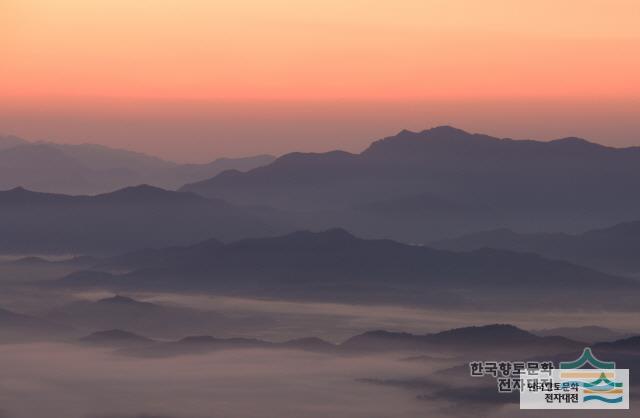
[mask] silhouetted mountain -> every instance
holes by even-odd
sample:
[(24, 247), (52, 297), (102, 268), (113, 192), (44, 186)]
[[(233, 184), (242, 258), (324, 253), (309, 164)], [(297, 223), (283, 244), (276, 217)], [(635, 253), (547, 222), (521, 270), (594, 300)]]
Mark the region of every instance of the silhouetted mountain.
[(165, 173), (159, 174), (157, 181), (151, 181), (151, 183), (174, 189), (178, 188), (187, 182), (205, 179), (228, 170), (234, 170), (244, 172), (262, 166), (269, 164), (277, 158), (275, 156), (262, 154), (254, 156), (235, 158), (220, 158), (208, 163), (200, 164), (181, 164)]
[(208, 180), (184, 186), (182, 190), (220, 198), (236, 204), (265, 205), (293, 212), (313, 213), (303, 219), (312, 228), (340, 226), (364, 236), (384, 236), (411, 242), (421, 242), (426, 236), (435, 239), (476, 230), (506, 226), (527, 230), (556, 230), (575, 231), (603, 224), (634, 219), (640, 211), (640, 195), (629, 192), (640, 187), (640, 148), (612, 148), (573, 138), (544, 142), (493, 138), (489, 136), (469, 133), (446, 126), (418, 132), (402, 131), (398, 135), (377, 141), (359, 155), (338, 151), (319, 154), (292, 153), (282, 156), (272, 163), (244, 173), (228, 171)]
[(612, 330), (604, 327), (596, 326), (584, 326), (580, 327), (563, 327), (530, 331), (539, 336), (560, 336), (579, 341), (583, 341), (589, 343), (611, 341), (621, 339), (628, 336), (628, 334)]
[(7, 189), (19, 186), (44, 192), (83, 194), (102, 193), (137, 184), (146, 183), (165, 188), (176, 188), (185, 183), (205, 179), (229, 169), (244, 171), (272, 162), (275, 157), (263, 155), (241, 158), (222, 158), (206, 164), (178, 164), (140, 153), (93, 144), (61, 144), (45, 142), (32, 143), (16, 137), (0, 137), (0, 189)]
[(151, 339), (129, 332), (117, 329), (111, 329), (113, 330), (108, 330), (96, 332), (80, 339), (79, 342), (85, 344), (97, 346), (102, 346), (116, 348), (127, 348), (150, 345), (154, 343), (155, 341)]
[(431, 334), (419, 335), (397, 332), (373, 331), (351, 337), (343, 343), (336, 345), (315, 337), (304, 338), (279, 342), (273, 342), (252, 338), (219, 338), (208, 335), (190, 336), (174, 341), (161, 342), (152, 340), (132, 333), (117, 329), (95, 333), (80, 340), (81, 342), (118, 348), (131, 348), (122, 352), (134, 356), (161, 357), (205, 353), (218, 350), (239, 349), (289, 349), (331, 354), (363, 354), (398, 351), (407, 352), (445, 352), (449, 355), (463, 356), (473, 354), (480, 356), (487, 353), (498, 354), (518, 354), (522, 356), (553, 354), (582, 350), (584, 343), (558, 337), (539, 337), (511, 325), (495, 324), (483, 326), (459, 328)]
[[(536, 255), (494, 250), (483, 250), (467, 253), (459, 253), (403, 244), (388, 240), (365, 240), (357, 238), (343, 230), (334, 229), (320, 233), (298, 232), (278, 237), (243, 240), (226, 244), (208, 241), (193, 246), (135, 253), (112, 259), (117, 268), (132, 271), (124, 275), (65, 279), (63, 284), (75, 286), (84, 285), (110, 288), (203, 291), (283, 298), (326, 300), (352, 302), (395, 302), (444, 306), (480, 306), (487, 303), (494, 307), (515, 304), (521, 308), (559, 303), (589, 306), (594, 300), (620, 308), (633, 305), (632, 297), (639, 288), (635, 280), (619, 278), (561, 261), (548, 260)], [(613, 292), (623, 292), (623, 297), (608, 301), (604, 296)], [(573, 301), (566, 301), (564, 291), (572, 291)], [(108, 267), (111, 260), (106, 260), (104, 266)]]
[(284, 348), (297, 349), (305, 351), (324, 352), (328, 353), (335, 352), (337, 347), (331, 343), (316, 337), (308, 337), (285, 341), (279, 345)]
[(185, 263), (187, 259), (191, 259), (196, 263), (204, 257), (205, 257), (212, 251), (225, 245), (222, 242), (215, 239), (209, 239), (192, 246), (184, 247), (174, 247), (158, 249), (145, 249), (109, 258), (100, 262), (95, 264), (96, 267), (111, 270), (126, 270), (152, 268), (157, 268), (168, 265), (175, 261)]
[(14, 148), (14, 147), (27, 144), (28, 142), (18, 137), (10, 135), (6, 135), (8, 136), (0, 136), (0, 151), (7, 149)]
[(0, 193), (0, 252), (25, 253), (55, 252), (60, 253), (119, 252), (148, 247), (159, 247), (192, 243), (212, 236), (224, 240), (272, 234), (276, 230), (252, 213), (219, 200), (207, 199), (191, 193), (173, 192), (144, 185), (95, 196), (74, 196), (39, 193), (18, 188)]
[(440, 241), (430, 244), (439, 248), (460, 251), (468, 251), (483, 248), (490, 248), (503, 249), (522, 252), (533, 252), (546, 257), (565, 260), (616, 274), (640, 275), (640, 221), (623, 223), (579, 234), (572, 235), (560, 233), (517, 233), (507, 229), (502, 229), (469, 234), (457, 238)]
[(73, 333), (73, 329), (50, 320), (46, 320), (31, 316), (17, 313), (4, 309), (0, 308), (0, 342), (4, 343), (9, 342), (16, 342), (64, 338)]
[[(77, 329), (88, 331), (98, 329), (119, 329), (130, 332), (151, 336), (157, 338), (177, 338), (186, 335), (212, 333), (219, 335), (228, 335), (258, 330), (270, 325), (272, 320), (254, 315), (249, 315), (229, 317), (220, 313), (173, 306), (169, 306), (140, 301), (120, 295), (95, 301), (78, 301), (43, 312), (41, 316), (66, 324), (72, 325)], [(91, 280), (83, 275), (83, 279)]]
[[(489, 352), (495, 354), (509, 352), (514, 353), (524, 349), (528, 353), (555, 353), (577, 349), (583, 347), (584, 343), (558, 337), (540, 337), (511, 325), (501, 324), (495, 324), (486, 326), (459, 328), (432, 334), (420, 335), (405, 333), (382, 331), (373, 331), (352, 337), (341, 344), (339, 349), (355, 352), (398, 351), (418, 351), (443, 352), (460, 355), (471, 353), (479, 354)], [(521, 351), (520, 355), (527, 355)]]
[(634, 336), (610, 342), (602, 342), (594, 345), (594, 349), (599, 350), (613, 351), (630, 352), (640, 354), (640, 336)]
[(65, 185), (59, 189), (74, 193), (82, 190), (91, 189), (91, 183), (92, 171), (79, 162), (56, 148), (43, 144), (34, 144), (10, 148), (0, 151), (0, 189), (6, 189), (21, 186), (27, 186), (34, 189), (46, 191), (54, 189), (58, 185)]
[(169, 357), (183, 355), (201, 354), (219, 350), (242, 349), (298, 350), (321, 353), (337, 353), (337, 347), (335, 345), (318, 338), (306, 338), (281, 342), (271, 342), (253, 338), (218, 338), (206, 335), (200, 336), (192, 336), (186, 337), (177, 341), (160, 343), (122, 351), (126, 354), (143, 357)]

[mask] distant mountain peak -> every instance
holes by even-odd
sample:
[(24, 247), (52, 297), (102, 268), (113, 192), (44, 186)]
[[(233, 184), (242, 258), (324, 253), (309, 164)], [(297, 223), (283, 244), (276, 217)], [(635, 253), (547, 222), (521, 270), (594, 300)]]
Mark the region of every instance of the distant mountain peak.
[(18, 194), (33, 193), (21, 186), (16, 186), (18, 187), (15, 187), (6, 191), (8, 193)]
[(416, 132), (406, 129), (402, 129), (397, 135), (396, 133), (396, 137), (403, 137), (412, 136), (416, 135)]
[(530, 333), (515, 326), (511, 324), (488, 324), (490, 325), (474, 326), (457, 328), (450, 330), (441, 332), (435, 335), (443, 335), (447, 333), (454, 334), (463, 334), (484, 333), (488, 332), (492, 335), (531, 335)]
[(471, 137), (473, 135), (461, 129), (447, 125), (440, 125), (442, 126), (437, 126), (417, 132), (406, 129), (403, 129), (394, 136), (386, 138), (384, 140), (403, 139), (413, 139), (436, 138), (452, 138)]
[(450, 125), (441, 125), (418, 131), (414, 131), (407, 129), (403, 129), (399, 132), (393, 137), (401, 137), (424, 136), (452, 136), (450, 135), (468, 136), (473, 135), (468, 132)]
[(137, 334), (119, 329), (109, 329), (111, 330), (98, 331), (80, 339), (80, 342), (99, 345), (112, 345), (150, 343), (154, 341), (150, 339)]
[(409, 336), (413, 336), (412, 334), (405, 332), (398, 332), (383, 330), (371, 330), (373, 331), (368, 331), (360, 335), (381, 338), (404, 338)]
[(577, 137), (564, 137), (566, 138), (561, 138), (550, 141), (551, 144), (570, 147), (581, 147), (602, 148), (608, 148), (601, 144), (594, 143), (587, 140), (583, 138)]
[(170, 193), (170, 191), (157, 187), (146, 184), (141, 184), (139, 185), (126, 187), (115, 191), (109, 194), (113, 195), (114, 194), (159, 194)]
[(444, 136), (449, 136), (453, 135), (458, 136), (471, 136), (471, 134), (461, 129), (448, 125), (437, 126), (423, 131), (419, 134), (433, 136), (437, 135)]
[(438, 126), (418, 132), (403, 130), (394, 136), (387, 137), (374, 142), (360, 155), (369, 156), (375, 155), (386, 158), (391, 154), (398, 153), (407, 157), (415, 157), (425, 153), (429, 153), (440, 150), (457, 149), (471, 144), (492, 144), (500, 139), (491, 137), (486, 135), (472, 134), (463, 130), (450, 126)]

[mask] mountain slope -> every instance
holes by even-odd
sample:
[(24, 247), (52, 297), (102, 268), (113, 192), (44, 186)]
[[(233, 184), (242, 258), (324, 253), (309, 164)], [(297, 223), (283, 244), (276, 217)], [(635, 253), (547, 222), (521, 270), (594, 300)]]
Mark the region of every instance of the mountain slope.
[(359, 155), (337, 151), (319, 154), (292, 153), (279, 158), (271, 164), (244, 173), (226, 172), (206, 181), (185, 185), (182, 190), (218, 197), (239, 204), (262, 204), (290, 211), (311, 212), (315, 214), (315, 226), (342, 226), (363, 236), (383, 236), (413, 242), (426, 236), (435, 238), (481, 229), (504, 226), (549, 230), (575, 230), (600, 224), (633, 219), (640, 210), (640, 196), (629, 191), (640, 187), (640, 148), (610, 148), (573, 137), (547, 142), (493, 138), (485, 135), (472, 134), (450, 127), (440, 127), (418, 132), (402, 131), (398, 135), (377, 141)]
[(45, 192), (80, 194), (91, 194), (102, 193), (137, 184), (145, 183), (160, 187), (174, 189), (185, 183), (208, 178), (229, 169), (248, 170), (271, 162), (275, 157), (264, 155), (241, 158), (222, 158), (206, 164), (179, 164), (141, 153), (93, 144), (62, 144), (46, 142), (29, 142), (16, 137), (0, 137), (0, 189), (10, 189), (18, 186)]
[(219, 200), (206, 199), (190, 193), (172, 192), (148, 186), (136, 186), (97, 196), (77, 196), (37, 193), (18, 188), (0, 193), (0, 252), (33, 253), (54, 252), (58, 253), (115, 252), (131, 251), (139, 248), (186, 244), (214, 236), (223, 240), (238, 239), (244, 237), (270, 234), (275, 231), (263, 221), (244, 210)]
[(39, 315), (61, 323), (71, 325), (76, 329), (88, 331), (99, 329), (116, 329), (157, 338), (177, 338), (187, 335), (196, 335), (212, 333), (219, 335), (224, 335), (262, 329), (272, 322), (267, 319), (252, 315), (246, 315), (239, 317), (229, 317), (219, 313), (139, 301), (125, 296), (117, 295), (95, 301), (78, 301), (43, 312)]
[[(493, 250), (459, 253), (403, 244), (388, 240), (366, 240), (357, 238), (343, 230), (335, 229), (319, 233), (299, 232), (277, 237), (243, 240), (226, 244), (208, 241), (193, 246), (134, 253), (106, 261), (101, 268), (126, 269), (132, 272), (119, 276), (66, 278), (60, 282), (67, 286), (91, 285), (118, 288), (208, 291), (275, 298), (354, 302), (374, 302), (416, 304), (448, 307), (459, 306), (473, 307), (499, 303), (495, 307), (516, 305), (520, 307), (548, 305), (561, 301), (565, 304), (586, 306), (595, 300), (621, 309), (638, 289), (636, 281), (612, 276), (565, 262), (549, 260), (535, 255)], [(624, 293), (624, 297), (610, 300), (604, 297), (616, 292)], [(566, 301), (565, 292), (571, 292), (574, 300)]]
[(528, 353), (538, 354), (553, 353), (582, 349), (584, 343), (558, 337), (540, 337), (511, 325), (503, 324), (494, 324), (483, 326), (458, 328), (431, 334), (417, 335), (407, 333), (383, 331), (372, 331), (352, 337), (340, 345), (341, 350), (355, 352), (398, 351), (430, 351), (445, 352), (450, 355), (472, 353), (479, 355), (486, 353), (494, 355), (505, 352), (511, 353), (521, 350), (519, 354), (524, 355)]
[(604, 342), (594, 345), (594, 349), (599, 350), (619, 351), (624, 352), (629, 352), (633, 353), (640, 354), (640, 336), (633, 336), (626, 338), (622, 339), (611, 342)]
[(153, 344), (155, 342), (151, 339), (129, 332), (117, 329), (110, 329), (112, 330), (99, 331), (86, 336), (80, 339), (79, 342), (83, 344), (97, 346), (103, 346), (117, 348), (128, 348)]
[(81, 339), (80, 343), (120, 349), (119, 353), (139, 357), (170, 357), (184, 355), (202, 354), (220, 350), (255, 349), (283, 350), (299, 350), (318, 353), (336, 353), (338, 346), (317, 338), (304, 338), (280, 342), (274, 342), (251, 338), (220, 338), (207, 335), (190, 336), (174, 341), (163, 342), (155, 341), (124, 331), (115, 329), (107, 331), (98, 332)]
[(596, 326), (582, 326), (580, 327), (563, 327), (547, 329), (535, 330), (531, 332), (539, 336), (560, 336), (571, 339), (588, 343), (615, 341), (629, 336), (628, 334), (612, 330), (604, 327)]
[[(414, 352), (419, 353), (432, 352), (446, 353), (448, 357), (474, 355), (478, 356), (495, 355), (507, 355), (504, 359), (511, 358), (515, 355), (525, 356), (577, 352), (582, 350), (584, 343), (557, 337), (539, 337), (514, 326), (505, 324), (493, 324), (491, 325), (458, 328), (430, 334), (420, 335), (399, 332), (373, 331), (354, 336), (339, 344), (333, 344), (315, 337), (276, 342), (252, 338), (219, 338), (207, 335), (185, 337), (176, 341), (160, 342), (118, 329), (97, 332), (81, 339), (80, 342), (115, 348), (126, 348), (120, 353), (143, 357), (165, 357), (206, 353), (217, 350), (238, 349), (278, 349), (301, 350), (320, 353), (344, 355), (359, 355), (384, 352)], [(482, 357), (475, 357), (476, 361)]]
[(507, 229), (495, 230), (469, 234), (453, 239), (438, 241), (430, 244), (438, 248), (461, 251), (468, 251), (483, 248), (493, 248), (524, 252), (532, 252), (551, 258), (566, 260), (616, 274), (640, 275), (640, 221), (635, 221), (618, 224), (611, 227), (588, 231), (584, 233), (574, 235), (558, 233), (551, 234), (547, 233), (517, 233)]
[(0, 151), (18, 146), (27, 144), (28, 142), (18, 137), (10, 135), (6, 135), (8, 136), (0, 136)]

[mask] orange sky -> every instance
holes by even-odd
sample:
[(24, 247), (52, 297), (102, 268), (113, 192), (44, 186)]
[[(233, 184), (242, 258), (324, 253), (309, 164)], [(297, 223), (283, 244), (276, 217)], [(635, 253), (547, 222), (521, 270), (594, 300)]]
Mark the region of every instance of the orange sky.
[(571, 96), (637, 97), (640, 93), (640, 6), (639, 0), (401, 0), (388, 1), (340, 0), (6, 0), (0, 2), (2, 20), (0, 24), (2, 61), (0, 87), (7, 95), (90, 95), (197, 98), (394, 98)]
[[(227, 0), (0, 0), (0, 98), (5, 102), (29, 104), (31, 111), (63, 102), (89, 105), (99, 113), (101, 100), (105, 98), (134, 101), (140, 99), (238, 101), (243, 102), (284, 101), (306, 102), (339, 100), (381, 102), (414, 101), (520, 101), (524, 100), (636, 102), (640, 97), (640, 0), (625, 0)], [(28, 134), (44, 135), (46, 126), (34, 119), (43, 132), (28, 131), (17, 122), (0, 127), (0, 133), (16, 127)], [(68, 135), (73, 142), (80, 134), (71, 130)], [(65, 132), (51, 131), (64, 137)]]

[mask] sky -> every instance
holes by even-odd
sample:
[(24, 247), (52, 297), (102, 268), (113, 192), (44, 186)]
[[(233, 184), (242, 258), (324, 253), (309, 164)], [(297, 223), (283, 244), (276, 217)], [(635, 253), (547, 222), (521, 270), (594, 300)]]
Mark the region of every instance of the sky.
[(548, 138), (577, 135), (613, 145), (640, 145), (640, 4), (637, 0), (379, 0), (233, 0), (0, 0), (0, 133), (65, 142), (95, 142), (147, 152), (180, 161), (202, 161), (222, 155), (238, 156), (264, 152), (280, 154), (292, 150), (362, 149), (370, 141), (406, 128), (418, 130), (443, 123), (502, 136)]

